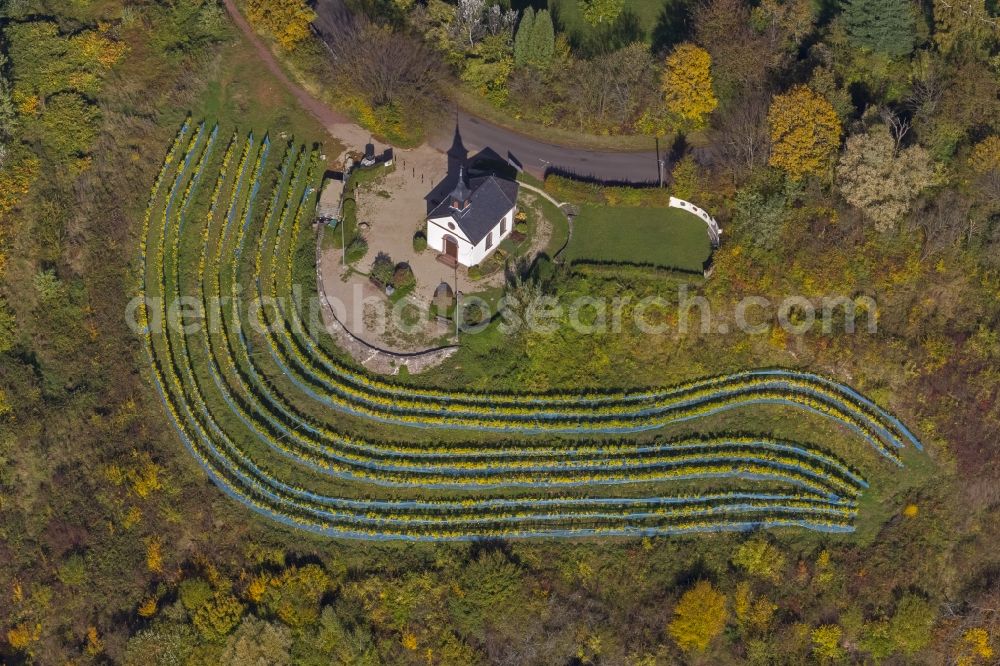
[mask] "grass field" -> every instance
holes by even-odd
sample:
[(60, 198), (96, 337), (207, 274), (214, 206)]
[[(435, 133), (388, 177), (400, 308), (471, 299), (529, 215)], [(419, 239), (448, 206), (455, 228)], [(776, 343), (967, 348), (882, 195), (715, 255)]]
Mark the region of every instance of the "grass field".
[(573, 237), (567, 251), (567, 257), (572, 261), (614, 262), (652, 265), (683, 270), (700, 272), (711, 251), (710, 243), (704, 222), (688, 212), (671, 208), (615, 208), (585, 205), (574, 221)]

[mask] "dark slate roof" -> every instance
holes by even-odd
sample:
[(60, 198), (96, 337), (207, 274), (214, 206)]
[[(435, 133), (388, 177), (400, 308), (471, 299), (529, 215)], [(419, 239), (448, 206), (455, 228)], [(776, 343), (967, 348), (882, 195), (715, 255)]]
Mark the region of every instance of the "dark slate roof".
[(429, 214), (427, 218), (441, 218), (450, 216), (473, 245), (478, 244), (498, 223), (500, 219), (515, 205), (519, 186), (517, 182), (490, 176), (473, 179), (470, 184), (472, 192), (469, 198), (470, 205), (463, 211), (452, 210), (450, 197), (438, 204)]
[(469, 199), (469, 197), (472, 191), (466, 183), (464, 175), (464, 169), (460, 167), (457, 181), (455, 186), (451, 192), (448, 198), (454, 201), (464, 202)]

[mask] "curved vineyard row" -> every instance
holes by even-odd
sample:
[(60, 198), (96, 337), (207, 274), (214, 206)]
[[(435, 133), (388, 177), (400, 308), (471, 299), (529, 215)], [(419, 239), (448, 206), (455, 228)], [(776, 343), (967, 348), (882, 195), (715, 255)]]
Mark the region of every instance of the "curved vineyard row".
[[(424, 428), (460, 428), (471, 435), (495, 429), (520, 435), (566, 432), (611, 433), (650, 428), (744, 405), (775, 402), (822, 413), (856, 430), (882, 454), (896, 460), (895, 449), (918, 442), (903, 425), (854, 391), (815, 375), (773, 369), (713, 378), (669, 389), (635, 393), (528, 395), (517, 405), (512, 397), (411, 389), (367, 376), (331, 359), (302, 331), (297, 312), (278, 307), (270, 317), (241, 312), (239, 296), (245, 285), (262, 297), (278, 297), (291, 292), (291, 263), (300, 231), (313, 199), (318, 168), (317, 152), (290, 145), (276, 166), (269, 164), (270, 141), (247, 136), (233, 165), (239, 142), (234, 134), (219, 165), (211, 166), (218, 126), (206, 136), (204, 122), (193, 130), (187, 121), (178, 133), (155, 182), (142, 227), (143, 290), (159, 321), (167, 321), (167, 305), (193, 287), (205, 309), (217, 304), (221, 326), (192, 333), (147, 327), (143, 338), (155, 388), (184, 444), (216, 483), (231, 497), (278, 522), (328, 535), (370, 539), (464, 539), (506, 537), (666, 534), (791, 526), (823, 531), (850, 531), (866, 481), (839, 459), (815, 447), (763, 437), (726, 436), (647, 443), (627, 440), (604, 442), (559, 440), (378, 442), (338, 431), (313, 412), (325, 405), (373, 420)], [(656, 486), (671, 482), (683, 492), (661, 496), (592, 496), (594, 489)], [(189, 215), (206, 170), (218, 169), (207, 215)], [(684, 491), (696, 479), (715, 484), (749, 484), (759, 489)], [(257, 336), (267, 352), (253, 350), (250, 323), (265, 324)], [(181, 258), (198, 251), (197, 271)], [(271, 188), (266, 205), (259, 204), (260, 191)], [(416, 491), (419, 500), (389, 495)], [(198, 235), (181, 233), (197, 225)]]

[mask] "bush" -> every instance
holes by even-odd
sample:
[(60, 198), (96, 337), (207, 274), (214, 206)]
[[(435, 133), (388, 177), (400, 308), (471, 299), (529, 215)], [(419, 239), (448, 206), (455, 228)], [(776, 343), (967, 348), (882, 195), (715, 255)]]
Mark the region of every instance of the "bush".
[(391, 258), (384, 252), (379, 252), (376, 256), (369, 274), (370, 278), (384, 288), (391, 283), (395, 270), (395, 265)]
[(354, 263), (358, 261), (366, 255), (368, 250), (368, 244), (366, 239), (358, 234), (349, 244), (346, 253), (346, 259), (347, 263)]
[(394, 288), (398, 290), (403, 290), (415, 286), (415, 277), (411, 268), (408, 263), (402, 262), (397, 264), (393, 273), (391, 283)]
[(528, 230), (528, 225), (526, 221), (517, 221), (514, 226), (515, 231), (521, 234), (527, 234)]
[(413, 237), (413, 250), (419, 253), (424, 251), (428, 248), (428, 243), (427, 238), (423, 231), (417, 231)]
[(601, 205), (638, 207), (642, 206), (655, 207), (665, 207), (669, 205), (670, 192), (666, 189), (655, 187), (641, 187), (607, 186), (576, 180), (562, 176), (550, 175), (545, 180), (544, 189), (557, 199), (578, 204), (588, 203)]

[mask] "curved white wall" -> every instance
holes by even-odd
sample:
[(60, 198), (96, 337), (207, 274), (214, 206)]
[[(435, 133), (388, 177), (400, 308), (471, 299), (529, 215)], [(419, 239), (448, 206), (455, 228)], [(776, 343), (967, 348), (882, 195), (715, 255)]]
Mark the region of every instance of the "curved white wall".
[(683, 209), (696, 215), (704, 221), (708, 227), (708, 231), (713, 247), (718, 247), (720, 242), (722, 231), (716, 220), (705, 211), (699, 207), (687, 201), (671, 196), (668, 204), (672, 207)]

